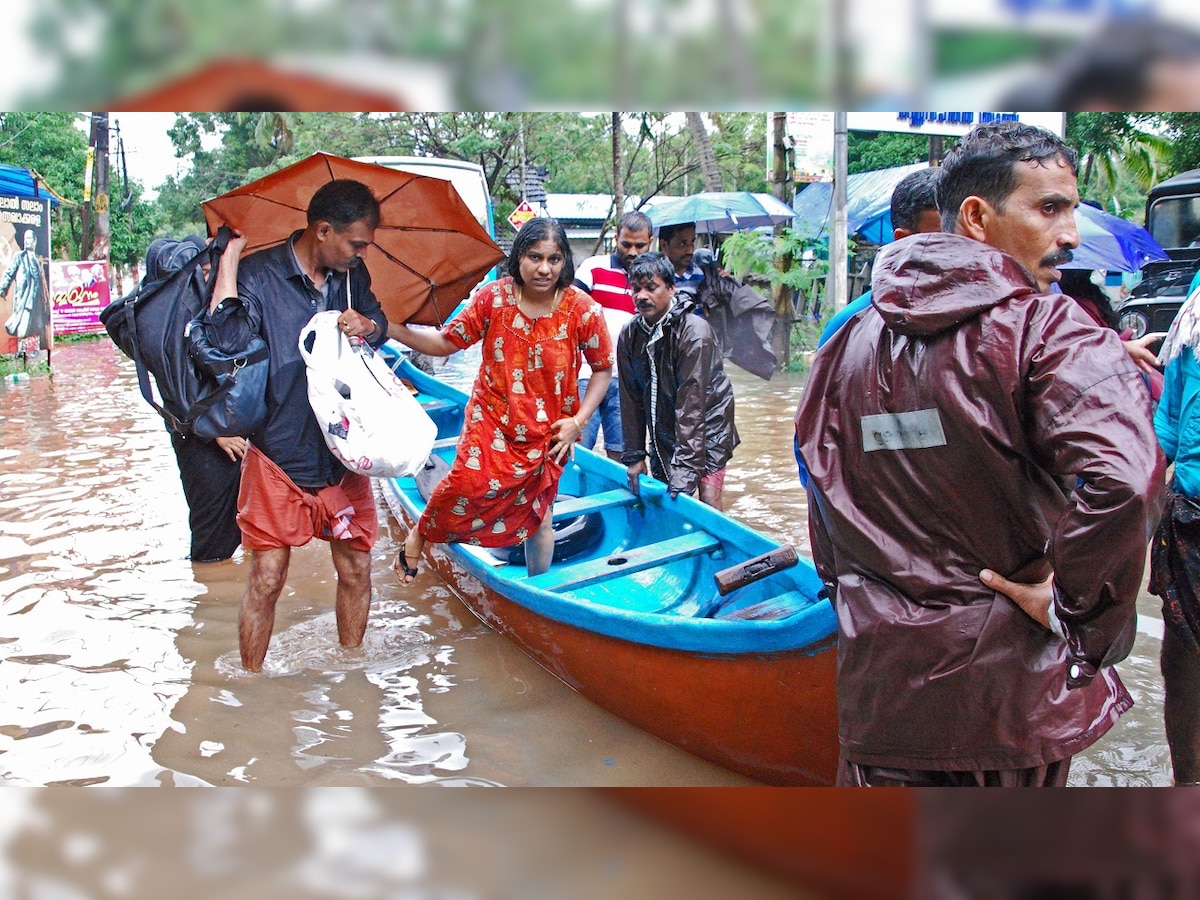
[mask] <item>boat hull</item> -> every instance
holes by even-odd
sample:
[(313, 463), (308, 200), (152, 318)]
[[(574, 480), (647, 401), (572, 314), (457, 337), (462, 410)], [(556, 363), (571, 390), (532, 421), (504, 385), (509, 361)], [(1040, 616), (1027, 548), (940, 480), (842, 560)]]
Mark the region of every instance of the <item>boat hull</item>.
[(432, 547), (426, 558), (458, 597), (481, 621), (509, 638), (544, 669), (598, 705), (650, 733), (697, 756), (767, 784), (802, 786), (832, 785), (837, 763), (837, 729), (835, 692), (836, 654), (833, 641), (802, 651), (728, 655), (704, 655), (644, 645), (596, 633), (541, 616), (486, 585), (453, 558), (453, 550)]
[[(647, 482), (636, 502), (631, 494), (615, 507), (605, 507), (605, 544), (579, 561), (553, 566), (547, 575), (527, 578), (524, 565), (499, 564), (479, 547), (426, 543), (424, 559), (476, 617), (511, 640), (544, 669), (604, 709), (690, 753), (766, 784), (813, 786), (833, 784), (838, 758), (836, 694), (836, 627), (829, 603), (818, 598), (820, 583), (808, 562), (736, 591), (732, 610), (717, 596), (713, 574), (723, 565), (742, 562), (779, 545), (688, 497), (668, 501)], [(579, 451), (559, 490), (583, 500), (620, 493), (625, 469), (587, 451)], [(384, 479), (381, 484), (389, 509), (405, 529), (412, 528), (424, 505), (417, 479)], [(458, 399), (414, 375), (419, 387), (444, 403)], [(455, 410), (442, 408), (439, 435), (451, 429)], [(638, 553), (652, 551), (663, 555), (638, 568)], [(452, 433), (437, 452), (452, 459)]]

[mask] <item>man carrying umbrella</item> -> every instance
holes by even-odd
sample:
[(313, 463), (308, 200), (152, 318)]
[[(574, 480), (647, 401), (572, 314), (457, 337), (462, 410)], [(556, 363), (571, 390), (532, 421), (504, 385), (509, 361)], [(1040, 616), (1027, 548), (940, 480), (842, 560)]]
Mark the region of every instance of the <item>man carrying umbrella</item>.
[(276, 603), (287, 576), (291, 549), (316, 537), (329, 541), (338, 580), (335, 608), (339, 641), (344, 647), (359, 647), (365, 633), (371, 594), (370, 554), (378, 526), (370, 479), (347, 470), (328, 449), (308, 400), (306, 368), (298, 348), (299, 334), (314, 313), (328, 309), (342, 310), (338, 325), (347, 337), (363, 339), (376, 348), (386, 340), (387, 320), (371, 288), (371, 277), (363, 260), (380, 220), (380, 205), (366, 184), (350, 179), (334, 179), (313, 193), (307, 209), (307, 225), (282, 242), (237, 261), (248, 240), (242, 234), (231, 240), (220, 265), (209, 314), (212, 341), (231, 353), (244, 346), (251, 332), (261, 335), (269, 347), (268, 418), (261, 431), (252, 436), (243, 466), (238, 505), (243, 547), (252, 552), (248, 583), (239, 614), (239, 642), (242, 665), (250, 671), (261, 671), (272, 632)]

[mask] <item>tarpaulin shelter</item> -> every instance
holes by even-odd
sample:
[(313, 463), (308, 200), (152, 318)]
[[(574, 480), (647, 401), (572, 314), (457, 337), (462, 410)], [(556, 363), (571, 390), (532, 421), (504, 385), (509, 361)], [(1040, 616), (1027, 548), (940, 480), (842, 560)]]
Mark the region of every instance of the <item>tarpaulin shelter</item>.
[[(847, 232), (871, 243), (882, 244), (891, 242), (893, 229), (890, 213), (891, 195), (896, 186), (905, 176), (928, 166), (925, 162), (851, 175), (847, 177)], [(800, 191), (792, 205), (797, 217), (793, 226), (802, 236), (815, 240), (828, 236), (833, 219), (831, 207), (832, 185), (828, 182), (814, 182)]]
[(20, 167), (0, 163), (0, 196), (14, 196), (49, 200), (52, 206), (58, 206), (58, 201), (39, 179), (35, 177), (31, 171)]

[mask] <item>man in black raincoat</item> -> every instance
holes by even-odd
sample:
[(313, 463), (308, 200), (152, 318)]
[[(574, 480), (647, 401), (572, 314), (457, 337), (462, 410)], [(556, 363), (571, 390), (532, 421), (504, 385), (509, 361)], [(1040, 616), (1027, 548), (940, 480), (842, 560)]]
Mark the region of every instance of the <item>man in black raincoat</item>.
[(676, 298), (673, 265), (665, 255), (652, 251), (632, 261), (629, 274), (637, 316), (622, 328), (617, 347), (624, 446), (622, 462), (627, 466), (630, 490), (637, 492), (638, 477), (649, 468), (654, 477), (667, 483), (670, 496), (697, 493), (702, 501), (720, 510), (725, 467), (739, 441), (735, 425), (733, 389), (722, 363), (720, 348), (711, 327), (703, 318), (692, 314), (693, 303)]

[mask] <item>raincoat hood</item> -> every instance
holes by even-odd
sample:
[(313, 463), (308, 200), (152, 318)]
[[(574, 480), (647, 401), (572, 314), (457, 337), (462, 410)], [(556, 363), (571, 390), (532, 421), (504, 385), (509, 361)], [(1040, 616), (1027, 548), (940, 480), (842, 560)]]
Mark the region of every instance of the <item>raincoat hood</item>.
[(890, 329), (902, 335), (926, 338), (952, 328), (988, 309), (1017, 297), (1041, 293), (1031, 275), (1012, 257), (980, 241), (954, 234), (936, 233), (915, 235), (887, 246), (876, 260), (872, 284), (872, 302)]

